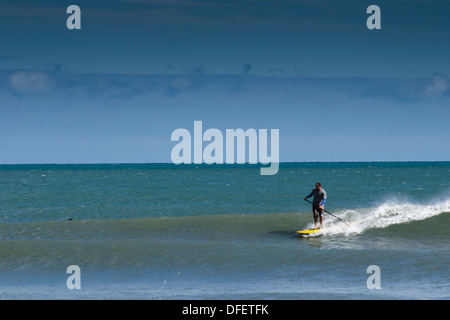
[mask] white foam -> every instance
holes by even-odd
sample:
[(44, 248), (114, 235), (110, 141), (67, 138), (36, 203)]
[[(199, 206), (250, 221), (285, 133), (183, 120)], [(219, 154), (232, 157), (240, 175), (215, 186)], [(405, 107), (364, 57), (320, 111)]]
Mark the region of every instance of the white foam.
[(362, 209), (358, 211), (354, 210), (345, 210), (340, 212), (332, 213), (352, 225), (350, 227), (328, 215), (327, 217), (325, 233), (330, 235), (341, 234), (345, 235), (362, 233), (366, 230), (376, 228), (385, 228), (391, 225), (400, 224), (416, 221), (420, 221), (440, 214), (444, 212), (450, 212), (450, 200), (439, 203), (424, 205), (420, 205), (407, 202), (402, 202), (394, 200), (384, 203), (374, 208), (370, 208)]

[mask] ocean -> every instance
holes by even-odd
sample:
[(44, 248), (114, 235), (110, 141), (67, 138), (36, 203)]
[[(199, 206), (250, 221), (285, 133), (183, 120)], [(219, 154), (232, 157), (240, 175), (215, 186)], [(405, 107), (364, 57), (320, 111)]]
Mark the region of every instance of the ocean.
[[(0, 165), (0, 299), (149, 299), (153, 300), (204, 299), (450, 299), (450, 162), (359, 162), (321, 163), (281, 163), (279, 172), (272, 176), (261, 176), (258, 165), (93, 164), (56, 164)], [(313, 189), (316, 182), (321, 182), (328, 195), (326, 210), (348, 223), (350, 227), (328, 214), (324, 214), (324, 230), (319, 236), (301, 237), (296, 234), (297, 230), (314, 227), (311, 205), (302, 200)], [(70, 266), (77, 266), (79, 271), (71, 271)]]

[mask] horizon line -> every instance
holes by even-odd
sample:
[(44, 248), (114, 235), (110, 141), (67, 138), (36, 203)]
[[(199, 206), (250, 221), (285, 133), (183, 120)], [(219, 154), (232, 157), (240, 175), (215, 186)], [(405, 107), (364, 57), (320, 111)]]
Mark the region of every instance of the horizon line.
[[(270, 164), (255, 163), (257, 164), (245, 163), (234, 163), (230, 164), (224, 163), (219, 164), (215, 163), (210, 164), (204, 163), (197, 164), (195, 163), (191, 163), (187, 164), (183, 163), (179, 164), (175, 164), (172, 162), (68, 162), (54, 163), (50, 162), (46, 163), (42, 162), (36, 162), (34, 163), (0, 163), (0, 166), (15, 165), (120, 165), (143, 164), (171, 164), (175, 166), (187, 166), (191, 165), (214, 166), (218, 166), (222, 165), (231, 166), (247, 165), (262, 166), (266, 166)], [(450, 160), (357, 160), (353, 161), (278, 161), (279, 164), (307, 163), (393, 163), (408, 162), (412, 163), (419, 162), (450, 162)]]

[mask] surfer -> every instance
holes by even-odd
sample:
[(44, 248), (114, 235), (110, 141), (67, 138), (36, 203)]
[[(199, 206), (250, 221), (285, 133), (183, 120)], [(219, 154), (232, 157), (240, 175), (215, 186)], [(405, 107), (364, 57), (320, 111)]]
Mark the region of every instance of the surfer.
[(313, 213), (314, 217), (315, 226), (314, 230), (318, 229), (317, 228), (317, 220), (318, 216), (320, 216), (320, 220), (321, 228), (323, 228), (323, 219), (324, 205), (327, 197), (326, 192), (322, 187), (320, 182), (317, 182), (316, 185), (315, 189), (313, 189), (309, 195), (304, 198), (305, 201), (312, 196), (314, 196), (312, 203), (313, 203), (312, 208)]

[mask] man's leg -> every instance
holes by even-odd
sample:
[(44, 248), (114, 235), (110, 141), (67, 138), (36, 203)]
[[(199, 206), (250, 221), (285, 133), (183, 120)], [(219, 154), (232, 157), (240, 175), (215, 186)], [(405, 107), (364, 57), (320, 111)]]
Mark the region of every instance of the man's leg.
[(323, 210), (321, 210), (320, 213), (320, 218), (321, 230), (323, 227)]
[(315, 225), (314, 230), (317, 229), (317, 219), (318, 213), (317, 209), (313, 206), (313, 211), (314, 221)]

